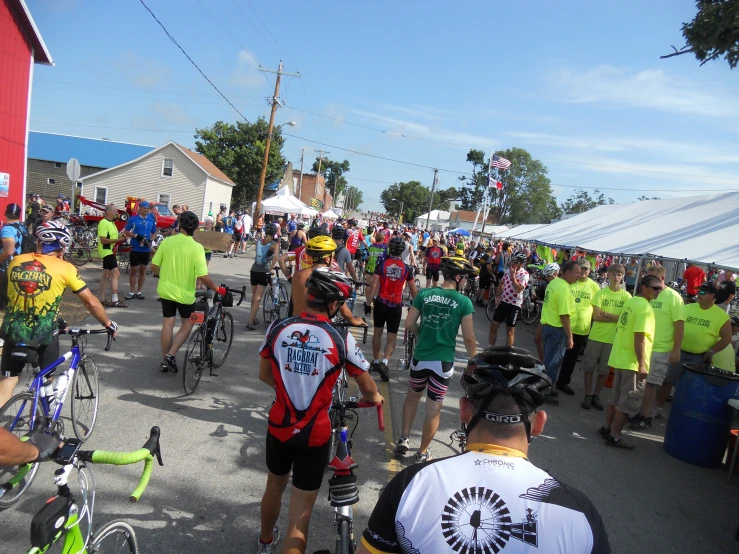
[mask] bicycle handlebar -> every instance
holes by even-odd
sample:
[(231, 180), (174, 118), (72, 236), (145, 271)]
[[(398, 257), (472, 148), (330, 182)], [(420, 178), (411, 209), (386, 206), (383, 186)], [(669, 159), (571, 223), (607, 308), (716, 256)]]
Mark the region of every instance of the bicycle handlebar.
[[(61, 328), (60, 326), (59, 330), (59, 334), (65, 334), (77, 337), (84, 335), (108, 334), (107, 344), (104, 350), (107, 352), (111, 349), (113, 340), (115, 340), (113, 336), (114, 332), (109, 329), (83, 329), (67, 327)], [(63, 323), (63, 320), (59, 321)]]
[(246, 285), (245, 285), (240, 289), (234, 289), (228, 287), (224, 284), (219, 285), (224, 288), (226, 288), (227, 292), (240, 295), (239, 301), (236, 305), (236, 307), (240, 306), (240, 305), (243, 301), (245, 297), (246, 291)]
[(163, 466), (159, 440), (160, 438), (160, 429), (157, 425), (151, 428), (149, 439), (141, 449), (131, 452), (119, 452), (98, 450), (92, 451), (81, 451), (77, 453), (79, 459), (85, 461), (95, 463), (115, 465), (129, 465), (144, 461), (144, 468), (140, 479), (138, 485), (129, 497), (130, 502), (134, 502), (138, 501), (148, 485), (151, 476), (153, 465), (153, 459), (155, 455), (159, 465)]
[[(378, 427), (381, 432), (384, 432), (385, 428), (384, 419), (383, 404), (373, 404), (369, 402), (363, 400), (358, 402), (348, 401), (343, 404), (346, 409), (369, 408), (376, 408), (378, 416)], [(342, 404), (334, 404), (332, 408), (338, 409)]]

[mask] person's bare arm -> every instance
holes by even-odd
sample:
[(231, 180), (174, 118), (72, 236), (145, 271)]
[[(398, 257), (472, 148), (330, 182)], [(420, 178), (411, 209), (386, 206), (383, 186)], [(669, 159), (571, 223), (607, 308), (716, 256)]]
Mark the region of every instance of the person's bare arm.
[(374, 303), (375, 296), (379, 290), (380, 275), (373, 275), (369, 294), (366, 295), (367, 302), (370, 306)]
[(160, 272), (160, 266), (151, 263), (150, 266), (152, 270), (152, 274), (155, 276), (159, 276)]
[(3, 427), (0, 427), (0, 467), (4, 467), (8, 468), (28, 463), (36, 460), (39, 456), (39, 448), (31, 443), (22, 441), (15, 435)]
[(384, 402), (383, 398), (379, 393), (374, 379), (366, 372), (354, 377), (354, 378), (364, 399), (373, 404), (379, 404)]
[(209, 275), (204, 275), (199, 277), (199, 278), (204, 285), (214, 292), (218, 291), (219, 287), (212, 279)]
[[(275, 266), (279, 263), (279, 243), (275, 242), (272, 247), (273, 253), (272, 257), (272, 261), (270, 265), (270, 273), (274, 270)], [(284, 275), (287, 276), (286, 272)]]
[(509, 268), (510, 275), (511, 279), (511, 284), (513, 288), (517, 293), (522, 291), (525, 287), (525, 283), (521, 282), (519, 282), (516, 278), (516, 274), (513, 268)]
[(278, 258), (278, 262), (283, 273), (288, 279), (292, 278), (291, 272), (288, 269), (287, 262), (291, 261), (291, 256), (294, 260), (295, 256), (293, 253), (286, 253)]
[(598, 306), (593, 306), (593, 321), (605, 322), (612, 323), (616, 323), (620, 317), (618, 315), (609, 313), (604, 311)]
[(537, 353), (540, 360), (544, 359), (543, 339), (542, 334), (542, 324), (538, 323), (535, 333), (534, 340), (537, 349)]
[(271, 366), (270, 360), (266, 358), (260, 358), (259, 376), (259, 380), (273, 388), (275, 384)]
[(0, 253), (0, 264), (4, 262), (8, 259), (14, 254), (15, 250), (15, 239), (8, 239), (4, 238), (2, 241), (2, 245), (3, 247)]
[(89, 288), (87, 288), (76, 294), (80, 300), (85, 306), (90, 314), (104, 327), (108, 327), (111, 322), (98, 298), (93, 294)]
[(356, 317), (352, 315), (352, 311), (346, 304), (342, 304), (340, 309), (340, 313), (343, 318), (354, 326), (362, 327), (366, 327), (369, 325), (360, 317)]
[(408, 286), (410, 290), (411, 294), (411, 298), (414, 299), (418, 293), (418, 290), (415, 283), (415, 279), (410, 279), (412, 280), (408, 281)]
[(466, 351), (469, 358), (473, 358), (476, 354), (477, 350), (477, 343), (474, 332), (473, 318), (471, 313), (463, 317), (461, 321), (461, 328)]
[(420, 330), (420, 327), (418, 323), (418, 320), (420, 316), (420, 312), (415, 306), (410, 306), (407, 317), (405, 323), (405, 329), (409, 332), (418, 335)]
[(684, 335), (684, 321), (680, 320), (673, 323), (674, 329), (673, 348), (670, 354), (669, 359), (669, 363), (676, 364), (680, 362), (681, 347)]
[(560, 315), (560, 320), (567, 337), (567, 345), (566, 347), (568, 350), (573, 348), (574, 344), (573, 333), (572, 335), (570, 316), (568, 315)]
[(645, 333), (641, 332), (642, 333), (634, 333), (634, 348), (638, 364), (638, 379), (644, 379), (648, 375), (646, 355)]
[(351, 260), (349, 262), (345, 264), (345, 269), (346, 271), (353, 281), (358, 282), (358, 280), (355, 269), (354, 270), (354, 265)]
[(720, 336), (719, 340), (707, 353), (710, 357), (719, 352), (731, 344), (732, 333), (731, 326), (731, 321), (727, 320), (720, 330)]

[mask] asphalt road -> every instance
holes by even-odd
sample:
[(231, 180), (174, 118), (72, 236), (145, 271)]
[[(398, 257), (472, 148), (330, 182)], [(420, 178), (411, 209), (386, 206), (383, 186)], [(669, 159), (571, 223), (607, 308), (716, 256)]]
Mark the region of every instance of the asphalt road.
[[(232, 351), (217, 377), (204, 376), (194, 396), (184, 396), (181, 375), (159, 373), (161, 314), (155, 295), (156, 280), (148, 277), (145, 300), (131, 300), (127, 309), (110, 310), (110, 316), (121, 325), (119, 338), (109, 353), (103, 351), (105, 337), (90, 337), (87, 352), (95, 356), (101, 375), (100, 414), (88, 448), (134, 451), (145, 442), (151, 425), (161, 426), (164, 467), (155, 467), (150, 485), (138, 504), (128, 503), (128, 496), (136, 485), (141, 467), (92, 466), (97, 486), (93, 528), (122, 517), (134, 525), (142, 552), (254, 551), (259, 529), (259, 506), (265, 481), (264, 446), (267, 413), (273, 393), (258, 380), (258, 349), (265, 331), (246, 332), (248, 302), (232, 311), (236, 326)], [(725, 470), (708, 470), (676, 460), (662, 450), (664, 423), (657, 424), (650, 432), (632, 435), (638, 447), (629, 453), (606, 448), (597, 434), (604, 413), (581, 410), (582, 372), (577, 368), (574, 378), (577, 397), (561, 397), (561, 406), (548, 408), (549, 420), (543, 436), (531, 443), (530, 460), (565, 482), (582, 490), (592, 499), (604, 519), (614, 552), (726, 552), (738, 550), (733, 534), (738, 524), (739, 478), (727, 486)], [(380, 390), (388, 401), (385, 406), (386, 432), (378, 432), (376, 414), (363, 409), (355, 436), (353, 457), (359, 464), (360, 501), (354, 508), (357, 535), (361, 532), (383, 485), (408, 462), (394, 459), (390, 452), (399, 427), (408, 374), (395, 370), (388, 384), (380, 383)], [(0, 514), (0, 552), (20, 552), (28, 550), (31, 518), (53, 493), (53, 464), (43, 465), (30, 491), (16, 506)], [(319, 496), (312, 518), (308, 552), (333, 548), (334, 534), (332, 510), (325, 489)], [(448, 437), (458, 426), (458, 402), (461, 390), (455, 378), (443, 408), (441, 426), (431, 449), (435, 458), (456, 453)], [(238, 287), (248, 282), (249, 262), (243, 257), (235, 259), (214, 258), (210, 269), (217, 281)], [(487, 346), (488, 322), (481, 308), (474, 317), (479, 347)], [(533, 349), (533, 326), (518, 325), (516, 345)], [(419, 443), (423, 410), (421, 405), (411, 441), (413, 447)], [(100, 270), (85, 268), (82, 275), (95, 288)], [(390, 369), (396, 368), (403, 349), (400, 342)], [(286, 501), (279, 525), (284, 528), (287, 506)], [(121, 291), (127, 291), (127, 275), (123, 275)], [(459, 356), (465, 356), (460, 339)], [(363, 350), (370, 356), (369, 342)]]

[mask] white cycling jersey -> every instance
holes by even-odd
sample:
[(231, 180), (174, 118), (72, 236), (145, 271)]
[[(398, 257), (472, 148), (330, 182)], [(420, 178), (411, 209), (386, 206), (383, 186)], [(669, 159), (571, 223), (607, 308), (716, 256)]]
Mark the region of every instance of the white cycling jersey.
[(409, 467), (393, 478), (381, 495), (363, 534), (363, 544), (372, 553), (438, 554), (454, 552), (471, 554), (548, 553), (578, 554), (610, 552), (608, 538), (601, 518), (589, 499), (579, 491), (568, 487), (532, 464), (517, 451), (494, 445), (470, 444), (466, 453)]

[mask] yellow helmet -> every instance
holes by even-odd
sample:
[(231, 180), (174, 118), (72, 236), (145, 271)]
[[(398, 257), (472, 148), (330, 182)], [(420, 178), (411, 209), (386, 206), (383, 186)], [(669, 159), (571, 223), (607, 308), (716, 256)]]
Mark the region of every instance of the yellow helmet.
[(310, 258), (318, 259), (327, 257), (333, 253), (337, 248), (335, 241), (331, 237), (322, 235), (321, 236), (317, 236), (308, 240), (305, 251)]
[(443, 257), (441, 261), (441, 269), (443, 274), (454, 275), (474, 276), (479, 273), (479, 269), (474, 267), (468, 260), (463, 257), (457, 256), (453, 256), (451, 257)]

